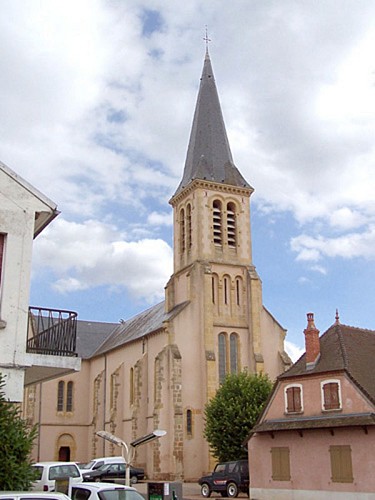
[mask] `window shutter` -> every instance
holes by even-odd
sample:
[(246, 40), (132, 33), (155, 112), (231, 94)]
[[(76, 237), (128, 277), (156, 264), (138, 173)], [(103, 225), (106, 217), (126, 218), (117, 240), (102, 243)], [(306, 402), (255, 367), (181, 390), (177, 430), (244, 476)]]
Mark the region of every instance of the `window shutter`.
[(299, 387), (290, 387), (286, 390), (287, 398), (287, 412), (299, 412), (302, 410), (301, 397), (301, 388)]
[(353, 483), (352, 461), (351, 454), (351, 447), (348, 445), (338, 445), (336, 446), (330, 446), (329, 451), (330, 451), (331, 465), (331, 478), (333, 482)]
[(290, 481), (290, 466), (289, 447), (275, 447), (271, 448), (272, 468), (272, 479), (276, 481)]
[(334, 382), (330, 383), (328, 383), (324, 384), (323, 388), (324, 402), (324, 409), (326, 410), (335, 409), (339, 409), (340, 407), (339, 394), (339, 388), (338, 383)]

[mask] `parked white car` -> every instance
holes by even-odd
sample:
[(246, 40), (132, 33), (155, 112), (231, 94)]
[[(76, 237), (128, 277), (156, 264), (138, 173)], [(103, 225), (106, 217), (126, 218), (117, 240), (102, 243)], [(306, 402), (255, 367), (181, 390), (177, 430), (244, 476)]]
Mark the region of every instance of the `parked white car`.
[(120, 456), (116, 456), (114, 457), (105, 457), (95, 458), (88, 462), (89, 463), (78, 465), (81, 470), (83, 474), (99, 468), (103, 465), (107, 464), (118, 463), (125, 463), (124, 457)]
[(42, 492), (18, 491), (0, 491), (0, 500), (71, 500), (68, 496), (62, 493), (54, 492), (51, 493), (47, 492)]
[(76, 463), (72, 462), (40, 462), (32, 465), (38, 472), (37, 480), (33, 482), (32, 491), (55, 491), (55, 481), (70, 478), (72, 483), (79, 483), (83, 481), (82, 473)]
[(144, 500), (144, 498), (135, 488), (122, 485), (97, 482), (87, 482), (80, 484), (75, 484), (72, 486), (71, 499), (74, 500)]

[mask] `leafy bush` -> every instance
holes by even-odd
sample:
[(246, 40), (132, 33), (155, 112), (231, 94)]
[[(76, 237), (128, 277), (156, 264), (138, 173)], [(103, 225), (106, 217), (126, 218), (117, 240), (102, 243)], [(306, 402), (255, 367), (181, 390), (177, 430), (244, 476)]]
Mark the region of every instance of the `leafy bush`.
[(204, 434), (211, 448), (213, 455), (220, 461), (236, 460), (247, 457), (247, 448), (243, 444), (257, 420), (272, 389), (272, 384), (268, 376), (251, 374), (243, 372), (228, 375), (216, 394), (207, 404), (205, 408), (205, 417), (206, 421)]
[(0, 491), (8, 490), (12, 491), (19, 490), (29, 490), (32, 482), (35, 478), (35, 471), (31, 466), (31, 453), (34, 439), (36, 438), (37, 432), (36, 427), (30, 428), (25, 421), (21, 418), (19, 406), (6, 400), (4, 389), (5, 383), (5, 378), (0, 372), (0, 455), (1, 459), (0, 474)]

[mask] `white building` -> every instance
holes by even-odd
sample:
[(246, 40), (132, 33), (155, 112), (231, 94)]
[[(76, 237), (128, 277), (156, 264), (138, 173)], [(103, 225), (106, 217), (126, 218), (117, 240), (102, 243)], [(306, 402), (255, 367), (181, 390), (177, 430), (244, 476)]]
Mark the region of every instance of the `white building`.
[(24, 386), (51, 379), (80, 369), (80, 360), (75, 353), (76, 327), (76, 314), (69, 311), (58, 311), (29, 308), (29, 296), (33, 239), (59, 214), (55, 204), (0, 161), (0, 371), (6, 378), (5, 395), (11, 401), (22, 402)]

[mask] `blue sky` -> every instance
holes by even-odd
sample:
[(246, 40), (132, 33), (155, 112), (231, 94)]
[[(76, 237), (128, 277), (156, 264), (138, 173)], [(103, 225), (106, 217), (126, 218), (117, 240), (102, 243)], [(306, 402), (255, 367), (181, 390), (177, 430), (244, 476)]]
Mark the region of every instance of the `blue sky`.
[(208, 24), (211, 58), (235, 165), (255, 189), (252, 200), (253, 261), (262, 280), (264, 304), (287, 330), (290, 353), (302, 348), (307, 312), (314, 312), (317, 327), (323, 332), (333, 323), (337, 307), (342, 323), (374, 329), (375, 185), (375, 111), (374, 88), (375, 4), (370, 0), (340, 0), (311, 1), (245, 0), (182, 3), (162, 0), (89, 0), (43, 1), (4, 0), (0, 22), (0, 95), (0, 159), (55, 202), (62, 214), (35, 240), (30, 305), (77, 310), (81, 319), (115, 322), (128, 318), (163, 299), (164, 287), (172, 271), (172, 217), (168, 201), (181, 179), (203, 61), (205, 28)]

